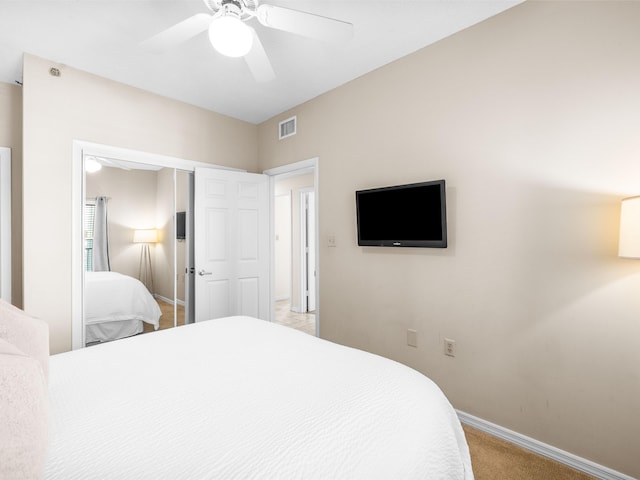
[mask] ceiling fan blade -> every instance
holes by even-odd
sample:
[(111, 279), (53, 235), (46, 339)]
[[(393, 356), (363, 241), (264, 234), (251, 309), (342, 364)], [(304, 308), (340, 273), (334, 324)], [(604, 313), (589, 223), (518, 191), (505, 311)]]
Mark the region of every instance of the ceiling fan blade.
[(353, 35), (353, 25), (350, 23), (309, 13), (266, 4), (260, 4), (256, 12), (256, 15), (260, 23), (265, 26), (324, 41), (335, 42), (344, 42), (350, 40)]
[(253, 28), (249, 27), (253, 36), (253, 44), (251, 50), (243, 57), (257, 82), (267, 82), (275, 79), (276, 78), (275, 74), (265, 50), (257, 34)]
[(211, 23), (213, 16), (204, 13), (200, 13), (188, 18), (184, 21), (180, 22), (148, 39), (140, 43), (140, 47), (148, 51), (155, 53), (161, 53), (186, 41), (206, 30)]

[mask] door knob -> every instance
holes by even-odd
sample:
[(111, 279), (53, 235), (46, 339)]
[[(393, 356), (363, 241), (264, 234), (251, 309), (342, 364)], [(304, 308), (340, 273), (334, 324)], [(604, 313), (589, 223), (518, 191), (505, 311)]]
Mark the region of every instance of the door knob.
[(204, 270), (199, 270), (198, 273), (200, 276), (211, 275), (212, 275), (212, 272), (207, 272)]

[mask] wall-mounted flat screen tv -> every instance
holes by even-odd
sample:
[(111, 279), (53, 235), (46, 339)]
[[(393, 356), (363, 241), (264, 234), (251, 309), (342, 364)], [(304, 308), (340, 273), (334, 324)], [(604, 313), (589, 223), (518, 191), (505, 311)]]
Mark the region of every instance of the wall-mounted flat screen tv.
[(186, 240), (186, 212), (176, 212), (176, 239), (181, 240)]
[(447, 248), (446, 196), (444, 179), (424, 182), (356, 191), (356, 201), (358, 245), (363, 246), (407, 247)]

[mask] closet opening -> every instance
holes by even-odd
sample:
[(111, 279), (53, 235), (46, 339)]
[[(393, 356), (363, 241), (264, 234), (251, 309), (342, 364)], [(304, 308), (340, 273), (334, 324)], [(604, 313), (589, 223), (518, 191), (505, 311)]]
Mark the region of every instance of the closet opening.
[(191, 233), (193, 205), (193, 173), (173, 168), (89, 155), (84, 157), (85, 171), (84, 184), (83, 237), (84, 306), (85, 346), (183, 325), (192, 321), (190, 295), (194, 294), (191, 282), (193, 238)]

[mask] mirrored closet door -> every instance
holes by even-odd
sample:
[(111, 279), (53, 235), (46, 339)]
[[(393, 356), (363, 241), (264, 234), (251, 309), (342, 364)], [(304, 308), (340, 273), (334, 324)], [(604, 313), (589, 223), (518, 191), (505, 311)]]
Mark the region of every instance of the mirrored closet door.
[(191, 210), (192, 186), (192, 173), (169, 168), (96, 157), (85, 157), (84, 230), (84, 306), (85, 346), (182, 325), (190, 322), (189, 307), (189, 257), (192, 251), (189, 219)]

